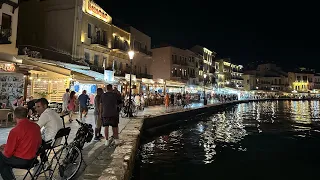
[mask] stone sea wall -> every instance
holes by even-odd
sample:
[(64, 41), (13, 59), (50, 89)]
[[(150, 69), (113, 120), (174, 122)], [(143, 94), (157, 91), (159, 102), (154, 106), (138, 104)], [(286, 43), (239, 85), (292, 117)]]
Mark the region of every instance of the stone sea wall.
[(131, 178), (131, 176), (135, 160), (136, 151), (137, 151), (139, 144), (140, 137), (140, 132), (142, 129), (143, 124), (144, 120), (143, 118), (137, 118), (131, 120), (122, 131), (120, 135), (120, 139), (122, 139), (123, 143), (115, 148), (115, 149), (111, 156), (112, 160), (111, 161), (98, 179), (101, 180), (122, 180), (126, 179), (127, 180)]

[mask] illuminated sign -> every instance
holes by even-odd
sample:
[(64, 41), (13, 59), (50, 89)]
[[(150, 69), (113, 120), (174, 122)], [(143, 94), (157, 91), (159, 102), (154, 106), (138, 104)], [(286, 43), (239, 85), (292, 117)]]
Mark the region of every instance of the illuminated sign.
[(0, 71), (13, 72), (15, 71), (15, 65), (13, 64), (0, 64)]
[(91, 0), (88, 0), (87, 3), (83, 4), (87, 7), (85, 7), (85, 11), (90, 14), (97, 18), (102, 20), (108, 23), (112, 22), (111, 21), (111, 17), (98, 5)]
[[(125, 79), (128, 81), (130, 81), (130, 74), (125, 74)], [(136, 75), (131, 75), (131, 79), (132, 81), (136, 81)]]
[(108, 82), (113, 82), (114, 80), (114, 71), (106, 70), (104, 72), (104, 80)]

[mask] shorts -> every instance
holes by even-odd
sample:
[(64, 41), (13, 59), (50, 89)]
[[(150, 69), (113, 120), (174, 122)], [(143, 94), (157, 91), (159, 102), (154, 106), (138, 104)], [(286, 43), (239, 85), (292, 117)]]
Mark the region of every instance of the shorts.
[(102, 123), (103, 127), (110, 126), (114, 127), (118, 127), (119, 121), (119, 116), (114, 116), (116, 117), (103, 117), (102, 119)]
[(99, 119), (99, 115), (94, 115), (96, 128), (101, 128), (102, 125), (102, 121), (103, 120)]
[(83, 111), (88, 112), (88, 108), (89, 107), (85, 106), (86, 107), (80, 106), (80, 112), (85, 112)]

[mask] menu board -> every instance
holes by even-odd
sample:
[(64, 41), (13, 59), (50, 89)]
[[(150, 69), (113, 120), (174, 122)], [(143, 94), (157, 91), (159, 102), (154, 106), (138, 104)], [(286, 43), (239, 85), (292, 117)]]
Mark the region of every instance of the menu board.
[(19, 96), (23, 96), (24, 92), (24, 78), (22, 74), (10, 73), (0, 73), (0, 103), (2, 104), (6, 104), (7, 107), (12, 105), (10, 104)]

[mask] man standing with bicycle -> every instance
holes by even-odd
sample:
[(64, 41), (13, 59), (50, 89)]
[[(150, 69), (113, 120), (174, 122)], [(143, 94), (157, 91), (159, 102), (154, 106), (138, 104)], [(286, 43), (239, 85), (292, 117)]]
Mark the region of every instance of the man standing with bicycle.
[[(113, 91), (112, 86), (110, 83), (108, 86), (107, 84), (107, 92), (105, 93), (101, 96), (100, 105), (100, 116), (102, 119), (102, 123), (105, 128), (105, 136), (106, 140), (105, 145), (108, 146), (113, 142), (113, 138), (115, 139), (115, 143), (116, 145), (120, 143), (118, 134), (119, 114), (118, 108), (119, 102), (121, 102), (120, 96)], [(109, 126), (112, 126), (113, 136), (109, 138)]]

